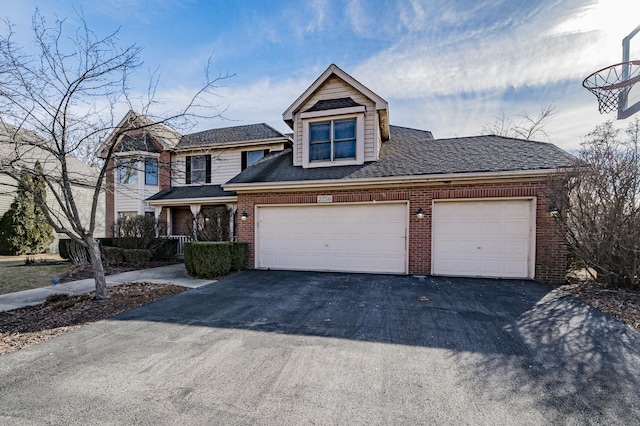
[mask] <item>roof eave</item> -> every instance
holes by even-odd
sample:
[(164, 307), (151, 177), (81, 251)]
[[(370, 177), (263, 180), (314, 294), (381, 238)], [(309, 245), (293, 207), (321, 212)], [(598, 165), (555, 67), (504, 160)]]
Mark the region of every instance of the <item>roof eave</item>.
[(388, 102), (334, 64), (331, 64), (294, 102), (283, 114), (283, 120), (292, 128), (294, 115), (306, 100), (310, 96), (329, 78), (334, 74), (355, 88), (374, 102), (377, 110), (388, 110)]
[(567, 170), (562, 168), (544, 169), (494, 172), (481, 172), (437, 174), (354, 179), (333, 179), (283, 182), (239, 183), (229, 183), (221, 185), (225, 191), (246, 192), (281, 190), (306, 190), (334, 188), (338, 189), (405, 185), (428, 186), (457, 183), (461, 183), (514, 180), (541, 180), (548, 176), (561, 173)]
[(276, 143), (292, 143), (291, 139), (287, 137), (277, 137), (275, 138), (263, 139), (243, 141), (235, 141), (229, 142), (208, 144), (194, 145), (186, 147), (180, 148), (174, 148), (170, 150), (173, 152), (183, 152), (204, 149), (224, 149), (236, 147), (244, 147), (254, 145), (266, 145)]
[(145, 200), (145, 203), (150, 206), (158, 207), (169, 206), (181, 206), (193, 204), (218, 204), (237, 203), (237, 196), (224, 196), (222, 197), (210, 197), (188, 198), (172, 199), (150, 200)]

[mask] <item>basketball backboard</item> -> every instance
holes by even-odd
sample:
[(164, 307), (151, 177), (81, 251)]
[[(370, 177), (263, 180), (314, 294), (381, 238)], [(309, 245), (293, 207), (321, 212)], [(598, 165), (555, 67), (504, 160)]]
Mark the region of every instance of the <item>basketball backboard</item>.
[(640, 35), (634, 44), (633, 39), (640, 31), (640, 25), (622, 39), (622, 62), (603, 68), (588, 76), (583, 82), (583, 86), (592, 92), (598, 99), (600, 112), (605, 113), (617, 110), (617, 119), (625, 119), (640, 111), (640, 84), (636, 85), (640, 80)]
[[(629, 90), (621, 101), (618, 110), (618, 119), (624, 119), (634, 114), (640, 110), (640, 85), (635, 86), (635, 83), (631, 83)], [(623, 39), (622, 44), (623, 51), (622, 62), (628, 62), (634, 60), (640, 60), (640, 55), (638, 47), (640, 44), (637, 38), (636, 43), (632, 44), (632, 40), (640, 31), (640, 24), (627, 36)], [(630, 69), (625, 69), (626, 75), (622, 76), (628, 79), (634, 78), (629, 73)]]

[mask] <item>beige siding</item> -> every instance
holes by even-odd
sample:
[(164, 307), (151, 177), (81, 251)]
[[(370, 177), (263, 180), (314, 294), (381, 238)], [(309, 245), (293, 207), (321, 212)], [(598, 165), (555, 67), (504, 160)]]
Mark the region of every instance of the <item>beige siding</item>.
[(175, 154), (172, 158), (172, 186), (182, 186), (186, 185), (185, 172), (186, 174), (186, 156), (191, 155), (197, 155), (210, 154), (212, 161), (212, 184), (219, 185), (223, 184), (234, 177), (241, 172), (242, 152), (244, 151), (261, 150), (280, 151), (284, 149), (284, 143), (276, 143), (274, 144), (250, 146), (212, 150), (206, 153), (200, 152), (191, 154), (185, 153)]
[(0, 174), (0, 217), (9, 209), (15, 195), (15, 181), (7, 175)]
[(241, 172), (241, 160), (242, 156), (241, 154), (242, 150), (238, 149), (229, 149), (231, 150), (226, 150), (216, 153), (212, 153), (212, 184), (220, 185), (226, 182)]
[(119, 212), (138, 212), (140, 204), (142, 199), (138, 191), (138, 185), (116, 185), (115, 197), (115, 205), (116, 215), (118, 211)]
[(302, 138), (303, 127), (299, 112), (303, 112), (310, 108), (320, 100), (333, 99), (349, 97), (358, 103), (366, 106), (365, 121), (365, 157), (364, 161), (371, 161), (376, 160), (375, 155), (375, 145), (377, 142), (377, 130), (375, 124), (375, 117), (376, 111), (374, 102), (338, 77), (332, 76), (304, 103), (295, 117), (295, 133), (294, 137), (295, 149), (294, 165), (298, 166), (302, 165)]

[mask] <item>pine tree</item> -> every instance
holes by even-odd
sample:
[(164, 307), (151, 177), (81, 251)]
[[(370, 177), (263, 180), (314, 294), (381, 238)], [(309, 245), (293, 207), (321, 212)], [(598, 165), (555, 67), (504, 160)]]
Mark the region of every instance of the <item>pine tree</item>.
[[(21, 178), (18, 184), (17, 193), (9, 209), (0, 220), (0, 253), (12, 255), (32, 254), (45, 252), (54, 240), (53, 229), (48, 223), (44, 214), (37, 204), (46, 202), (46, 187), (43, 179), (36, 179), (29, 173), (21, 173)], [(41, 166), (37, 163), (36, 167)]]

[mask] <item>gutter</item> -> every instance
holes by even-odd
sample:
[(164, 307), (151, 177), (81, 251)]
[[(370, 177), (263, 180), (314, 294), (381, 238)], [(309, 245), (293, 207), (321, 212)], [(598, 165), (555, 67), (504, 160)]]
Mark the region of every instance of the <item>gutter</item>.
[(214, 197), (192, 198), (171, 199), (161, 200), (144, 200), (145, 204), (151, 206), (173, 206), (178, 205), (182, 206), (192, 204), (214, 204), (218, 204), (237, 203), (237, 196), (227, 196), (223, 197)]
[(433, 186), (447, 184), (482, 183), (494, 181), (506, 181), (510, 180), (517, 181), (527, 180), (538, 181), (550, 175), (562, 173), (565, 169), (560, 168), (553, 169), (527, 170), (495, 172), (451, 173), (447, 174), (427, 175), (414, 176), (349, 179), (334, 179), (299, 181), (255, 183), (229, 183), (221, 185), (225, 191), (244, 192), (270, 191), (281, 190), (304, 190), (334, 188), (338, 189), (355, 188), (371, 188), (393, 186)]

